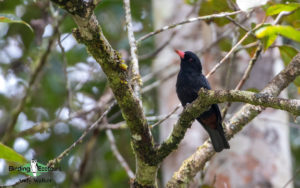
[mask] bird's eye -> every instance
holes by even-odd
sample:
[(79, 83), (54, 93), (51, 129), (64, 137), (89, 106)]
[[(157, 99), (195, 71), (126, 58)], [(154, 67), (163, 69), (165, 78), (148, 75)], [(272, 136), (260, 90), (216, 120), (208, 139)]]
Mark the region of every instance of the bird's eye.
[(191, 58), (190, 57), (189, 62), (192, 62), (194, 60)]

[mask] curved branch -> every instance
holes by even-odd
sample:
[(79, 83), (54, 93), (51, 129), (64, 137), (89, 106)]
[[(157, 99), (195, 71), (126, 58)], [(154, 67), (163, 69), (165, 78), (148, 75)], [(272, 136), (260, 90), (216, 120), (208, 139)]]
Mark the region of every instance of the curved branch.
[(267, 94), (261, 93), (256, 93), (247, 91), (231, 90), (217, 90), (215, 91), (211, 90), (201, 89), (199, 93), (198, 93), (200, 98), (204, 101), (208, 101), (213, 104), (217, 103), (230, 102), (242, 102), (246, 103), (265, 107), (269, 107), (277, 109), (284, 110), (298, 116), (300, 115), (300, 100), (292, 99), (285, 99), (281, 98), (273, 97)]
[(247, 91), (231, 90), (208, 90), (201, 88), (198, 94), (198, 98), (191, 104), (187, 106), (181, 115), (179, 119), (175, 125), (171, 135), (169, 137), (164, 143), (162, 143), (158, 150), (158, 159), (162, 160), (178, 147), (178, 145), (183, 138), (187, 129), (189, 128), (196, 117), (197, 117), (213, 104), (227, 102), (242, 102), (265, 107), (271, 107), (277, 109), (284, 110), (298, 116), (300, 115), (300, 100), (293, 100), (274, 97), (270, 94), (266, 93), (256, 93)]
[[(178, 171), (174, 173), (174, 174), (170, 181), (168, 182), (167, 187), (180, 187), (187, 183), (201, 170), (202, 170), (206, 162), (210, 160), (215, 153), (211, 144), (208, 139), (202, 146), (198, 148), (196, 152), (183, 162), (182, 165)], [(278, 96), (282, 90), (286, 88), (296, 77), (300, 75), (300, 53), (298, 53), (293, 59), (289, 65), (274, 78), (272, 80), (260, 93), (266, 95)], [(227, 138), (230, 139), (238, 132), (248, 123), (253, 120), (256, 116), (265, 109), (262, 107), (246, 104), (229, 120), (227, 128)]]

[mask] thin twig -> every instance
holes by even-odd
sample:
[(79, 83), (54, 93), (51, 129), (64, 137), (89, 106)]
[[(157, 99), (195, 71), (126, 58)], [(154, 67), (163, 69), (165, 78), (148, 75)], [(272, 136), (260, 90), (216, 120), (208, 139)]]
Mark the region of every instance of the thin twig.
[[(214, 41), (208, 46), (205, 47), (207, 48), (201, 49), (199, 53), (205, 53), (210, 50), (211, 50), (213, 46), (217, 44), (220, 40), (232, 33), (234, 29), (233, 27), (228, 27), (230, 28), (225, 29), (225, 32), (222, 32), (215, 41)], [(242, 20), (242, 21), (246, 20), (246, 18)]]
[(240, 11), (230, 12), (223, 12), (218, 14), (214, 14), (210, 15), (197, 17), (195, 18), (191, 18), (178, 23), (173, 24), (168, 26), (164, 26), (164, 27), (153, 32), (151, 32), (143, 36), (136, 41), (138, 43), (152, 36), (165, 31), (176, 27), (185, 24), (190, 23), (201, 20), (207, 20), (215, 18), (219, 18), (223, 17), (237, 14), (243, 12), (239, 10)]
[(173, 66), (175, 65), (173, 64), (169, 64), (161, 68), (146, 75), (142, 77), (142, 80), (144, 83), (152, 79), (157, 75), (166, 70), (167, 70)]
[(78, 170), (74, 172), (73, 177), (72, 186), (70, 187), (80, 187), (81, 180), (83, 179), (86, 167), (93, 149), (97, 142), (96, 142), (98, 138), (100, 132), (99, 129), (95, 129), (92, 136), (87, 143), (84, 148), (85, 148), (83, 159), (82, 159)]
[[(96, 142), (99, 137), (99, 135), (104, 128), (103, 127), (108, 123), (102, 123), (101, 126), (95, 129), (94, 128), (93, 135), (88, 139), (90, 140), (86, 143), (84, 148), (85, 148), (84, 154), (82, 159), (78, 170), (73, 173), (73, 176), (72, 187), (80, 187), (80, 184), (83, 182), (80, 180), (84, 179), (84, 174), (90, 157), (93, 152), (92, 152), (97, 142)], [(110, 89), (108, 88), (106, 88), (104, 92), (99, 99), (97, 103), (97, 106), (99, 106), (99, 110), (98, 108), (94, 113), (98, 114), (103, 113), (104, 109), (105, 111), (105, 106), (113, 99), (113, 95)], [(105, 117), (102, 122), (104, 121), (107, 122), (106, 117)]]
[(213, 46), (217, 44), (218, 44), (218, 42), (227, 36), (232, 33), (233, 28), (230, 28), (226, 29), (226, 31), (221, 33), (222, 34), (218, 36), (217, 39), (216, 39), (207, 46), (204, 48), (203, 48), (200, 50), (194, 51), (198, 54), (202, 54), (207, 52), (212, 49)]
[(245, 70), (244, 74), (242, 78), (236, 87), (235, 90), (240, 90), (246, 81), (248, 79), (252, 69), (254, 66), (256, 62), (262, 51), (262, 44), (260, 43), (256, 50), (254, 55), (251, 59), (246, 70)]
[(121, 165), (125, 170), (127, 174), (130, 179), (134, 179), (135, 177), (134, 173), (132, 171), (127, 163), (118, 150), (117, 146), (116, 145), (114, 136), (111, 130), (109, 129), (107, 129), (106, 132), (106, 134), (110, 143), (111, 148), (113, 152), (113, 153)]
[(173, 38), (176, 36), (177, 32), (178, 31), (174, 31), (166, 41), (165, 43), (164, 43), (154, 51), (147, 54), (141, 55), (139, 57), (140, 60), (144, 60), (149, 59), (153, 57), (158, 55), (167, 45), (169, 45)]
[(55, 120), (48, 122), (41, 122), (38, 124), (28, 129), (22, 131), (17, 134), (13, 135), (12, 134), (12, 138), (20, 137), (24, 137), (25, 136), (34, 134), (38, 132), (43, 132), (49, 128), (55, 125), (56, 123), (61, 122), (68, 122), (75, 118), (85, 116), (92, 112), (96, 112), (96, 114), (99, 110), (99, 106), (97, 106), (87, 111), (79, 111), (75, 113), (71, 116), (68, 118), (64, 120), (60, 119), (61, 118), (56, 118)]
[(113, 102), (102, 114), (92, 125), (88, 127), (78, 139), (70, 146), (65, 150), (57, 157), (54, 159), (49, 161), (47, 165), (48, 166), (53, 166), (59, 162), (74, 148), (79, 144), (82, 143), (83, 139), (87, 136), (88, 133), (95, 129), (102, 120), (108, 113), (113, 107), (116, 103), (117, 102)]
[[(176, 31), (177, 30), (173, 31), (167, 40), (159, 47), (154, 51), (150, 53), (142, 55), (139, 56), (139, 59), (142, 60), (148, 59), (158, 55), (169, 43), (170, 45), (170, 43), (175, 36), (176, 36), (178, 32)], [(195, 11), (197, 7), (199, 7), (198, 3), (197, 5), (193, 6), (192, 10), (185, 16), (185, 19), (189, 19), (187, 18), (192, 15)]]
[(234, 24), (239, 27), (243, 30), (247, 32), (249, 31), (249, 29), (239, 23), (235, 20), (230, 17), (231, 16), (226, 16), (226, 18), (232, 22)]
[(211, 70), (206, 76), (206, 78), (208, 78), (220, 67), (235, 50), (250, 34), (256, 29), (262, 25), (263, 24), (258, 24), (255, 28), (248, 31), (237, 44), (233, 47), (231, 49), (219, 63), (214, 66)]
[[(249, 62), (248, 66), (243, 75), (241, 80), (239, 82), (235, 88), (235, 90), (240, 90), (245, 83), (247, 79), (248, 79), (251, 72), (256, 62), (262, 51), (262, 45), (259, 41), (259, 45), (256, 50), (254, 55)], [(230, 106), (232, 106), (231, 105), (230, 101), (222, 111), (222, 115), (223, 119), (224, 119)]]
[(128, 38), (130, 46), (131, 61), (131, 65), (130, 67), (131, 69), (132, 79), (134, 83), (134, 92), (137, 98), (138, 97), (139, 99), (140, 91), (140, 87), (142, 84), (142, 83), (139, 71), (139, 66), (137, 54), (137, 48), (133, 30), (132, 23), (131, 13), (130, 6), (130, 0), (124, 0), (125, 17), (126, 21), (126, 26), (128, 34)]
[(29, 81), (28, 87), (27, 87), (24, 95), (17, 107), (13, 110), (11, 119), (8, 125), (7, 125), (4, 137), (2, 139), (2, 143), (4, 143), (5, 144), (10, 138), (13, 133), (14, 128), (20, 113), (21, 113), (25, 105), (26, 101), (29, 96), (35, 82), (46, 63), (48, 59), (48, 57), (50, 53), (55, 40), (57, 36), (57, 26), (54, 32), (54, 35), (49, 39), (47, 47), (45, 51), (43, 52), (41, 57), (40, 58), (37, 66), (30, 78)]
[(162, 83), (166, 81), (171, 78), (177, 74), (178, 70), (175, 71), (171, 73), (167, 76), (166, 77), (156, 81), (151, 84), (148, 85), (142, 88), (142, 93), (145, 93), (151, 90), (156, 87), (157, 87)]
[(247, 49), (258, 46), (259, 42), (259, 40), (256, 41), (245, 45), (244, 45), (236, 49), (236, 52), (240, 52), (239, 51)]
[(172, 116), (182, 105), (180, 104), (178, 104), (171, 113), (170, 113), (164, 117), (164, 118), (152, 125), (150, 125), (150, 127), (151, 129), (158, 125), (159, 125)]
[(71, 111), (72, 107), (71, 109), (72, 99), (72, 94), (69, 81), (67, 71), (67, 64), (68, 66), (67, 60), (65, 54), (65, 50), (61, 42), (61, 34), (58, 29), (58, 46), (59, 46), (61, 50), (61, 54), (63, 63), (63, 68), (65, 80), (66, 85), (67, 97), (67, 105), (66, 105)]
[(276, 18), (273, 23), (273, 25), (275, 25), (280, 21), (283, 16), (286, 16), (292, 14), (294, 11), (289, 12), (283, 11), (281, 12), (280, 12)]

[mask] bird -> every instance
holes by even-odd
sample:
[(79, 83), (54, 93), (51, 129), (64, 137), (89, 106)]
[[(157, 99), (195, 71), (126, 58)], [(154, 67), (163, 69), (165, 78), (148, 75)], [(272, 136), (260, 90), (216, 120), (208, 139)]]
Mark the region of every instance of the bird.
[[(205, 76), (202, 73), (202, 67), (201, 62), (197, 55), (189, 50), (184, 52), (179, 50), (174, 50), (179, 56), (181, 60), (180, 66), (180, 70), (177, 77), (176, 88), (176, 92), (179, 99), (181, 103), (184, 107), (188, 104), (193, 102), (198, 96), (198, 93), (201, 87), (210, 90), (211, 88), (209, 83)], [(212, 104), (208, 110), (199, 115), (196, 119), (204, 128), (208, 133), (210, 137), (213, 147), (216, 152), (220, 152), (224, 149), (229, 149), (230, 147), (225, 137), (225, 134), (222, 125), (222, 119), (219, 108), (217, 104)]]

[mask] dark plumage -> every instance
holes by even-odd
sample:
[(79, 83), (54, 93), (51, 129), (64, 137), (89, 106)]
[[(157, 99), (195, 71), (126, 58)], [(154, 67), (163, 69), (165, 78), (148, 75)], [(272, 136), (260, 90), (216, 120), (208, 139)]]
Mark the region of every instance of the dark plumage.
[[(181, 60), (181, 65), (180, 71), (177, 78), (176, 89), (177, 95), (183, 106), (184, 106), (188, 103), (192, 103), (198, 96), (198, 91), (202, 88), (211, 89), (210, 85), (205, 77), (202, 73), (202, 68), (201, 63), (197, 55), (192, 52), (188, 51), (184, 52), (177, 50), (176, 49), (176, 53), (180, 56)], [(214, 148), (216, 152), (219, 152), (226, 148), (226, 149), (230, 148), (230, 147), (225, 137), (224, 131), (222, 125), (222, 119), (219, 108), (217, 104), (213, 104), (209, 110), (204, 112), (197, 118), (196, 118), (198, 122), (200, 122), (208, 133), (211, 139)]]

